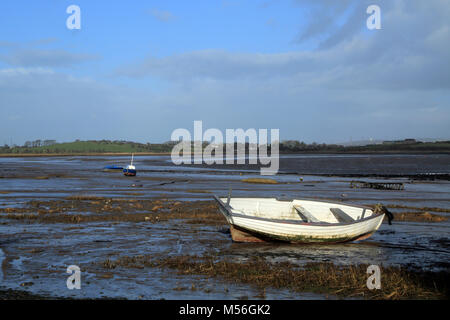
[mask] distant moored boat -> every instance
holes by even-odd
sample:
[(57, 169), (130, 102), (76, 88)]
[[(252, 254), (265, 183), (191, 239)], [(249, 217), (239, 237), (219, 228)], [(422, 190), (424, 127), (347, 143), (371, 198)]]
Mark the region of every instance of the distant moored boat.
[(135, 166), (133, 164), (133, 157), (134, 155), (132, 154), (131, 162), (130, 165), (126, 166), (123, 170), (123, 172), (125, 176), (136, 176), (136, 171), (137, 173)]

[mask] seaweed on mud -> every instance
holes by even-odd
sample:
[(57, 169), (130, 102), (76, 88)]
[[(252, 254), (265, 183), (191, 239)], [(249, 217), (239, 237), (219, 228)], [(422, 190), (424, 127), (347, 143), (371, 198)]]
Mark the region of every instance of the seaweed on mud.
[(425, 211), (439, 212), (450, 213), (450, 209), (443, 208), (429, 207), (419, 207), (409, 206), (396, 204), (392, 204), (388, 206), (391, 208), (412, 209), (416, 210)]
[(72, 196), (63, 200), (33, 201), (28, 202), (25, 207), (17, 208), (0, 208), (0, 218), (41, 223), (71, 223), (76, 224), (84, 222), (114, 221), (145, 222), (156, 223), (173, 219), (189, 219), (194, 223), (199, 223), (213, 225), (223, 225), (227, 222), (220, 213), (214, 202), (210, 201), (196, 201), (192, 202), (188, 201), (182, 202), (172, 200), (162, 199), (157, 200), (108, 198), (89, 196)]
[(243, 179), (240, 181), (244, 182), (249, 183), (268, 184), (278, 184), (278, 181), (274, 180), (275, 179), (259, 178), (248, 178), (247, 179)]
[(449, 291), (449, 272), (422, 272), (409, 270), (404, 267), (387, 267), (381, 266), (382, 281), (381, 290), (369, 290), (366, 285), (367, 279), (367, 264), (356, 265), (338, 266), (328, 262), (320, 262), (308, 263), (301, 266), (288, 262), (269, 263), (263, 258), (255, 256), (245, 262), (237, 262), (225, 259), (220, 259), (214, 255), (194, 256), (190, 255), (157, 257), (148, 255), (140, 255), (132, 257), (124, 256), (113, 261), (108, 259), (101, 263), (104, 268), (109, 269), (120, 267), (141, 269), (146, 267), (176, 270), (179, 275), (199, 275), (207, 277), (215, 277), (234, 283), (238, 282), (252, 285), (263, 291), (267, 288), (287, 289), (298, 292), (308, 292), (332, 294), (345, 297), (359, 297), (371, 299), (447, 299)]
[(406, 221), (425, 222), (442, 222), (447, 220), (448, 218), (444, 216), (439, 215), (426, 212), (418, 211), (420, 212), (404, 212), (394, 213), (394, 221)]

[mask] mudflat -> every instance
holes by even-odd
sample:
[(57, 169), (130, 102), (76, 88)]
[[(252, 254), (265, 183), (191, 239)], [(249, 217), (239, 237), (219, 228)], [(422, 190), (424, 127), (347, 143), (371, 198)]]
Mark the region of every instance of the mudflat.
[[(188, 296), (194, 299), (244, 299), (359, 298), (392, 299), (423, 298), (440, 299), (448, 293), (450, 245), (449, 239), (450, 181), (444, 177), (449, 174), (449, 155), (321, 155), (281, 156), (279, 175), (268, 177), (271, 183), (264, 183), (256, 166), (174, 166), (166, 155), (136, 156), (137, 177), (125, 177), (119, 172), (103, 172), (102, 167), (112, 164), (126, 164), (130, 157), (97, 155), (93, 156), (19, 157), (0, 158), (0, 299), (41, 299), (56, 298), (181, 299)], [(383, 203), (395, 214), (393, 225), (383, 224), (375, 235), (366, 241), (335, 245), (294, 245), (282, 243), (240, 244), (231, 241), (227, 224), (211, 199), (213, 194), (225, 196), (231, 186), (233, 196), (243, 196), (321, 199), (368, 205)], [(381, 291), (370, 291), (365, 287), (366, 267), (373, 264), (380, 265), (387, 282)], [(377, 182), (397, 182), (405, 184), (404, 190), (382, 190), (350, 188), (353, 179)], [(67, 269), (72, 264), (81, 268), (82, 290), (70, 290), (66, 287)], [(303, 269), (314, 275), (305, 286), (304, 275)], [(278, 281), (274, 274), (284, 275)], [(298, 279), (291, 283), (282, 279)]]

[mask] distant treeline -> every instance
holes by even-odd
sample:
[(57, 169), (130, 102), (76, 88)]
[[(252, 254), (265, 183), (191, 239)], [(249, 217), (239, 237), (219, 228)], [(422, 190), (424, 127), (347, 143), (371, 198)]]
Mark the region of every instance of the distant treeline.
[(374, 144), (359, 146), (347, 146), (332, 144), (315, 144), (317, 143), (307, 144), (300, 142), (291, 140), (289, 141), (283, 141), (280, 145), (280, 153), (312, 152), (350, 153), (375, 152), (450, 152), (450, 141), (423, 142), (417, 141), (410, 141), (413, 139), (406, 139), (399, 141), (385, 141), (379, 144)]
[[(178, 143), (173, 141), (162, 143), (140, 143), (128, 141), (93, 140), (85, 141), (77, 140), (73, 142), (62, 143), (58, 143), (54, 140), (37, 140), (33, 141), (28, 141), (22, 146), (11, 146), (5, 145), (0, 148), (0, 153), (5, 154), (60, 154), (85, 153), (170, 153), (174, 145)], [(381, 144), (375, 144), (360, 146), (346, 146), (334, 144), (321, 144), (313, 143), (309, 144), (294, 140), (282, 141), (279, 146), (280, 153), (305, 153), (309, 152), (334, 153), (352, 153), (377, 152), (450, 152), (450, 141), (422, 142), (409, 139), (398, 141), (386, 141)], [(245, 148), (246, 152), (256, 147), (246, 143)], [(209, 144), (203, 143), (203, 148)], [(237, 150), (237, 145), (235, 142), (235, 150)], [(267, 150), (270, 152), (270, 145)], [(223, 146), (225, 155), (225, 146)]]
[[(129, 153), (152, 152), (163, 153), (172, 151), (173, 142), (158, 144), (145, 143), (147, 144), (128, 141), (93, 140), (83, 141), (77, 140), (73, 142), (57, 143), (53, 140), (35, 140), (37, 141), (27, 142), (22, 146), (11, 146), (5, 145), (0, 148), (0, 153), (25, 154), (37, 154), (70, 153)], [(50, 144), (44, 142), (49, 141), (55, 142)]]

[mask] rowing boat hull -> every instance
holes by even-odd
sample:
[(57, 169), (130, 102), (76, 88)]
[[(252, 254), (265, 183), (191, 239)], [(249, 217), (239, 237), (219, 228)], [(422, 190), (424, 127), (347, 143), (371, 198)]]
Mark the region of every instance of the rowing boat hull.
[(233, 221), (230, 223), (232, 238), (234, 242), (251, 242), (274, 241), (281, 241), (295, 243), (338, 243), (362, 240), (368, 238), (378, 229), (382, 222), (384, 215), (380, 215), (379, 217), (366, 221), (345, 225), (334, 225), (315, 226), (304, 224), (292, 224), (280, 222), (260, 221), (256, 221), (252, 219), (237, 217), (233, 217)]
[(384, 214), (378, 214), (350, 223), (329, 223), (325, 224), (319, 223), (307, 223), (298, 221), (277, 219), (270, 219), (234, 213), (228, 209), (222, 203), (219, 207), (221, 212), (225, 217), (230, 225), (230, 229), (233, 241), (238, 242), (251, 242), (280, 241), (294, 243), (339, 243), (366, 239), (372, 235), (380, 226), (384, 218)]

